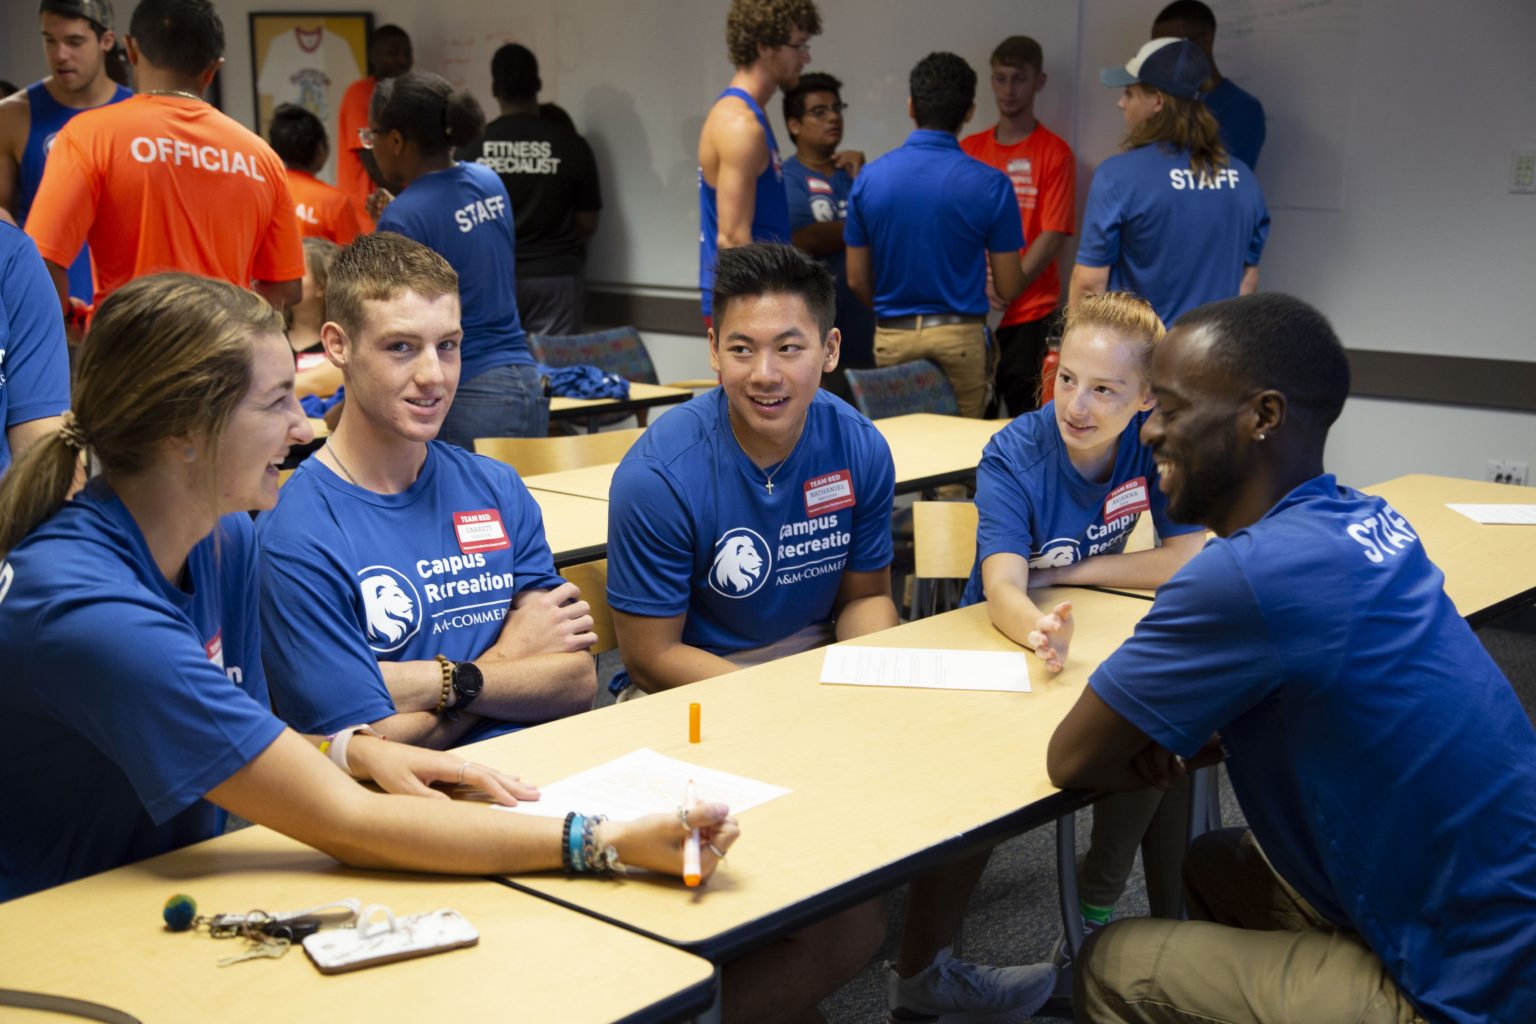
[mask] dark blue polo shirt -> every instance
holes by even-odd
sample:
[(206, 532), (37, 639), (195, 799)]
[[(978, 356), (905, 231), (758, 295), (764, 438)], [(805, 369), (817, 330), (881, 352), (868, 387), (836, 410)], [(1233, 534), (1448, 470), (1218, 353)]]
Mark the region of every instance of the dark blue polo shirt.
[(1012, 183), (1005, 174), (964, 154), (955, 136), (943, 131), (919, 129), (911, 132), (903, 146), (870, 163), (858, 176), (850, 197), (845, 236), (848, 245), (872, 248), (876, 313), (881, 318), (943, 313), (986, 315), (989, 306), (985, 291), (987, 252), (1015, 253), (1025, 245)]

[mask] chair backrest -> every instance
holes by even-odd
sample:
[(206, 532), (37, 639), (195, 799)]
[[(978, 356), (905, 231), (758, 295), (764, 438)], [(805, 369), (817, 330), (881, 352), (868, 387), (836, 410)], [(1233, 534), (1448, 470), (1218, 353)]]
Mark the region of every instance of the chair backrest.
[(958, 404), (949, 381), (936, 364), (926, 358), (883, 368), (846, 371), (846, 379), (855, 405), (867, 418), (876, 419), (914, 413), (959, 414)]
[(613, 372), (633, 382), (659, 384), (654, 364), (636, 328), (625, 326), (594, 333), (577, 335), (527, 335), (527, 341), (532, 355), (538, 362), (551, 367), (582, 365), (595, 366), (607, 372)]
[(475, 451), (513, 466), (522, 477), (619, 462), (644, 431), (644, 427), (585, 434), (538, 438), (476, 438)]
[(589, 650), (594, 656), (617, 647), (612, 615), (606, 594), (607, 560), (600, 560), (568, 566), (562, 571), (562, 576), (580, 588), (582, 599), (589, 603), (594, 623), (593, 630), (598, 638), (596, 644)]
[(973, 502), (918, 501), (913, 503), (914, 576), (921, 579), (967, 579), (970, 575), (975, 561), (978, 518), (976, 506)]

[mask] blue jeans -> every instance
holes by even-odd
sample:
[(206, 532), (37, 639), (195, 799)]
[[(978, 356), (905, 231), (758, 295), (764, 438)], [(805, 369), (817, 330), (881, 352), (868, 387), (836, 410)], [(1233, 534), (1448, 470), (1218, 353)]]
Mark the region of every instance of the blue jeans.
[(475, 437), (542, 437), (548, 434), (549, 401), (542, 391), (540, 374), (533, 365), (514, 365), (493, 368), (468, 381), (461, 381), (437, 439), (473, 451)]

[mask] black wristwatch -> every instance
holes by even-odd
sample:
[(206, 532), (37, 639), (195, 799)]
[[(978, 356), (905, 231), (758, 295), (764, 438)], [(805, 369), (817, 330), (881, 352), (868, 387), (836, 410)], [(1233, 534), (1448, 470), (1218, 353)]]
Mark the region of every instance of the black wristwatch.
[(455, 703), (445, 711), (449, 721), (458, 721), (460, 712), (467, 709), (480, 695), (483, 690), (484, 682), (481, 670), (472, 661), (464, 661), (453, 664), (451, 676), (451, 683), (455, 696)]

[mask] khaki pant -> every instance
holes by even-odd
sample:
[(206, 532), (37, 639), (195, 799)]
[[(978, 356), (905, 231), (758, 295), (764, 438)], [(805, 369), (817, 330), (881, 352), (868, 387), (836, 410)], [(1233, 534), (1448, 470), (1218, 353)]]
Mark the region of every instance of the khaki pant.
[(984, 323), (916, 327), (912, 329), (876, 328), (874, 344), (876, 366), (884, 367), (927, 358), (938, 365), (952, 385), (962, 417), (980, 418), (984, 415), (991, 379)]
[(1079, 870), (1079, 896), (1088, 903), (1105, 907), (1112, 907), (1122, 894), (1132, 870), (1137, 849), (1141, 848), (1150, 912), (1153, 917), (1175, 919), (1181, 917), (1182, 866), (1188, 841), (1190, 784), (1187, 780), (1167, 792), (1153, 788), (1117, 793), (1093, 804), (1091, 842)]
[(1399, 990), (1380, 961), (1357, 934), (1334, 928), (1271, 868), (1250, 831), (1227, 829), (1202, 835), (1189, 847), (1184, 871), (1191, 921), (1129, 919), (1111, 924), (1085, 946), (1075, 978), (1074, 1004), (1078, 1021), (1168, 1022), (1172, 1024), (1285, 1024), (1300, 1022), (1352, 1024), (1424, 1024), (1409, 1001)]

